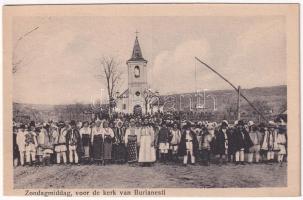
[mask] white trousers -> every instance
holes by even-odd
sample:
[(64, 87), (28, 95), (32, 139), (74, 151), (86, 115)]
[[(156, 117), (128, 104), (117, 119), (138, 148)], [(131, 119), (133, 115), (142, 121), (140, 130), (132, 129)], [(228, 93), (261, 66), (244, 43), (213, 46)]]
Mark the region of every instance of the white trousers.
[(236, 151), (235, 156), (235, 160), (236, 162), (240, 161), (243, 162), (244, 160), (244, 149), (240, 149), (242, 150)]
[(32, 161), (30, 160), (35, 161), (36, 159), (36, 152), (34, 151), (26, 151), (25, 155), (26, 153), (26, 162), (28, 163)]
[(24, 163), (24, 159), (25, 157), (24, 154), (25, 156), (25, 151), (21, 151), (19, 152), (20, 156), (20, 163), (23, 167)]
[(78, 163), (78, 156), (76, 150), (69, 150), (69, 162), (71, 163), (76, 162), (74, 163)]
[(267, 154), (267, 160), (273, 160), (274, 158), (274, 151), (268, 151)]
[(63, 158), (64, 165), (67, 161), (66, 152), (57, 152), (56, 157), (57, 155), (57, 164), (60, 164), (61, 160), (61, 155)]
[(255, 155), (255, 162), (259, 162), (260, 158), (260, 156), (259, 152), (255, 152), (253, 153), (249, 153), (248, 156), (248, 162), (251, 162), (249, 163), (253, 162), (253, 158)]
[(188, 156), (190, 153), (191, 159), (191, 163), (195, 163), (195, 156), (193, 154), (193, 150), (191, 149), (192, 150), (187, 150), (186, 153), (185, 157), (184, 155), (183, 163), (186, 164), (188, 163)]

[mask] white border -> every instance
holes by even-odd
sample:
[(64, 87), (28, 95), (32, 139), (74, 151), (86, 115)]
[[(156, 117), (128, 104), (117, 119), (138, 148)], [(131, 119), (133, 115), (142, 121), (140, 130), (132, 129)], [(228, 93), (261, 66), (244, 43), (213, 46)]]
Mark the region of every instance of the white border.
[[(96, 0), (92, 1), (88, 0), (4, 0), (0, 1), (0, 6), (7, 5), (38, 4), (83, 4), (106, 3), (300, 3), (303, 1), (293, 0), (269, 0), (265, 1), (259, 0), (239, 0), (235, 1), (227, 0), (214, 0), (210, 1), (202, 0), (165, 0), (152, 0), (154, 1), (146, 0)], [(1, 9), (0, 13), (1, 17), (1, 21), (0, 34), (1, 37), (0, 44), (1, 45), (0, 60), (2, 67), (0, 71), (0, 75), (1, 79), (0, 84), (0, 93), (2, 94), (0, 98), (0, 147), (1, 145), (0, 152), (0, 198), (5, 200), (18, 199), (44, 199), (47, 197), (3, 197), (3, 187), (1, 183), (6, 184), (3, 181), (3, 155), (3, 138), (3, 37), (2, 33), (3, 25), (3, 14)], [(302, 114), (303, 110), (302, 105), (303, 100), (302, 96), (303, 88), (302, 79), (301, 79), (303, 70), (300, 69), (300, 105), (300, 114), (302, 120), (303, 116)], [(303, 25), (303, 18), (300, 13), (300, 67), (303, 56), (303, 53), (301, 49), (303, 45), (301, 28)], [(300, 197), (296, 197), (288, 198), (289, 197), (281, 198), (272, 197), (270, 198), (259, 198), (262, 199), (300, 199)], [(301, 180), (302, 181), (302, 173), (303, 157), (301, 153)], [(67, 198), (61, 197), (51, 197), (51, 199), (65, 199)], [(102, 199), (117, 199), (119, 198), (111, 197), (107, 198), (102, 196)], [(256, 199), (254, 198), (250, 198), (240, 197), (236, 199)], [(205, 199), (219, 199), (214, 197), (213, 197), (202, 198)], [(94, 197), (87, 197), (84, 199), (97, 199)], [(143, 198), (150, 200), (155, 199), (154, 197)], [(301, 196), (303, 189), (303, 184), (301, 183)], [(191, 198), (177, 198), (181, 200), (189, 199)], [(301, 135), (301, 144), (303, 144), (303, 137)], [(235, 198), (223, 198), (227, 200), (231, 200)], [(302, 134), (303, 126), (301, 122), (301, 132)], [(160, 199), (168, 199), (169, 197), (159, 198)], [(302, 4), (300, 4), (300, 10), (302, 10)], [(73, 197), (73, 199), (80, 199), (80, 197), (76, 198)], [(301, 152), (303, 149), (303, 145), (301, 147)], [(133, 197), (129, 198), (124, 199), (133, 199)], [(119, 197), (120, 200), (123, 197)]]

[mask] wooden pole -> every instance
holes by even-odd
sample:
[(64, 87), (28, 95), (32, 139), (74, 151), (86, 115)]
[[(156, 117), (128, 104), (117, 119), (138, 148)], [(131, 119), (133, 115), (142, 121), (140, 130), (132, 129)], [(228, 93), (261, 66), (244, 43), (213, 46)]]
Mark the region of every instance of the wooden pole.
[(238, 91), (238, 88), (229, 81), (223, 76), (207, 64), (199, 59), (200, 58), (195, 57), (196, 61), (197, 60), (205, 66), (216, 74), (224, 80), (233, 88), (234, 88), (234, 90), (238, 92), (243, 99), (246, 100), (249, 105), (261, 116), (263, 120), (267, 121), (267, 120), (263, 114), (252, 104), (253, 103), (249, 101), (242, 93)]
[(239, 85), (238, 88), (238, 92), (237, 107), (237, 120), (240, 120), (241, 115), (240, 108), (240, 95), (241, 97), (240, 93), (241, 95), (240, 89), (241, 91), (241, 87)]

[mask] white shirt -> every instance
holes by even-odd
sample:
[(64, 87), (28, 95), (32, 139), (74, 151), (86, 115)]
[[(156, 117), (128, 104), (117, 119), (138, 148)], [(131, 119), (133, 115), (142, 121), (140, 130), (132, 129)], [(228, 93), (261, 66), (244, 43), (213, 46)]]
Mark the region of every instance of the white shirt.
[(19, 130), (18, 129), (16, 140), (17, 146), (18, 144), (19, 151), (25, 151), (25, 136), (27, 133), (27, 131), (23, 131), (23, 132)]

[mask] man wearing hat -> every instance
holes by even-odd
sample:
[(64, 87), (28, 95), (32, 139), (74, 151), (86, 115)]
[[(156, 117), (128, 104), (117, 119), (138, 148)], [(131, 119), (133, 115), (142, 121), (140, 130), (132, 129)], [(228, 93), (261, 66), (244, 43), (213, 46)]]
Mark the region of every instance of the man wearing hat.
[(25, 145), (26, 163), (30, 165), (37, 163), (36, 162), (36, 149), (38, 145), (37, 142), (35, 130), (36, 130), (35, 126), (35, 122), (33, 121), (31, 121), (29, 127), (28, 132), (26, 132), (25, 137)]
[(213, 125), (211, 123), (207, 123), (205, 129), (205, 131), (202, 137), (202, 153), (201, 151), (202, 156), (202, 160), (204, 164), (204, 165), (208, 166), (210, 163), (211, 157), (211, 153), (213, 149), (214, 137), (213, 133), (214, 129)]
[(54, 141), (56, 156), (57, 165), (61, 163), (61, 156), (63, 159), (63, 163), (66, 164), (67, 162), (67, 156), (66, 154), (67, 150), (66, 141), (66, 137), (68, 129), (68, 124), (66, 124), (62, 121), (61, 120), (58, 124), (58, 131), (53, 132)]
[(72, 164), (78, 164), (79, 162), (79, 158), (82, 154), (82, 148), (80, 134), (78, 130), (76, 122), (73, 119), (70, 123), (71, 128), (67, 131), (66, 138), (69, 155), (69, 163)]
[(287, 152), (286, 151), (287, 140), (286, 129), (286, 125), (281, 125), (280, 124), (279, 129), (277, 136), (277, 142), (279, 150), (278, 153), (278, 161), (280, 164), (281, 167), (282, 165), (284, 156), (285, 156)]
[(167, 127), (167, 122), (163, 122), (158, 134), (158, 142), (160, 157), (160, 161), (165, 162), (166, 162), (167, 157), (169, 148), (169, 137), (170, 133), (168, 128)]
[(178, 125), (177, 122), (174, 122), (173, 127), (170, 132), (170, 149), (172, 153), (173, 160), (177, 161), (178, 159), (178, 154), (177, 156), (178, 151), (178, 147), (180, 143), (181, 139), (181, 132), (179, 128), (178, 129)]
[(23, 123), (18, 129), (18, 130), (16, 138), (16, 142), (18, 147), (20, 158), (20, 162), (21, 166), (24, 166), (25, 150), (25, 136), (27, 133), (26, 129), (25, 131), (25, 126)]
[(197, 138), (195, 134), (191, 129), (191, 123), (189, 122), (188, 121), (184, 127), (184, 129), (181, 138), (179, 152), (180, 156), (184, 156), (183, 163), (186, 166), (188, 162), (188, 158), (190, 155), (191, 160), (191, 164), (195, 164), (195, 158), (198, 154), (198, 143)]
[(236, 164), (240, 164), (244, 165), (244, 155), (245, 151), (247, 152), (250, 147), (254, 145), (253, 144), (250, 139), (248, 134), (244, 128), (245, 123), (244, 122), (243, 120), (239, 120), (237, 126), (234, 131), (233, 137), (235, 148), (235, 158)]
[(260, 151), (261, 137), (262, 137), (260, 133), (255, 125), (253, 121), (249, 121), (248, 123), (249, 131), (249, 135), (251, 140), (253, 144), (253, 146), (249, 148), (248, 159), (248, 163), (252, 163), (253, 161), (254, 156), (255, 158), (255, 162), (258, 163), (259, 163), (260, 157)]
[(269, 121), (268, 125), (268, 129), (265, 129), (264, 131), (264, 135), (262, 143), (261, 148), (263, 152), (266, 152), (266, 162), (269, 163), (274, 161), (274, 151), (278, 150), (277, 137), (276, 125), (273, 121)]
[(216, 142), (215, 151), (218, 156), (219, 154), (219, 164), (226, 163), (228, 156), (229, 149), (228, 151), (229, 141), (230, 135), (228, 127), (228, 122), (225, 120), (223, 120), (221, 124), (220, 128), (215, 135), (216, 135)]

